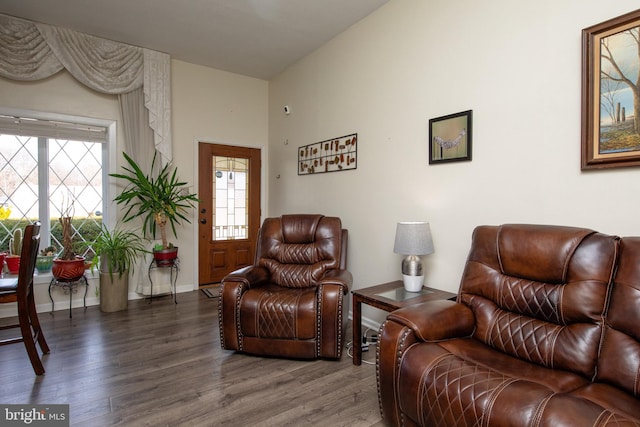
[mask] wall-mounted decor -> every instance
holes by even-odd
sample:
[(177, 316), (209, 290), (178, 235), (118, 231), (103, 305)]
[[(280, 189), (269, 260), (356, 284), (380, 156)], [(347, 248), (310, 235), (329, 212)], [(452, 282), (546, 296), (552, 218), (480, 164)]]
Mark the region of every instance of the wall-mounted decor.
[(469, 110), (449, 115), (435, 118), (429, 120), (429, 164), (434, 164), (458, 161), (470, 161), (472, 158), (472, 110)]
[(640, 58), (638, 54), (640, 50), (640, 9), (582, 30), (582, 147), (581, 166), (583, 170), (640, 165), (640, 111), (635, 110), (640, 103)]
[(298, 148), (298, 175), (304, 175), (357, 169), (357, 134), (351, 134), (345, 136), (303, 146)]

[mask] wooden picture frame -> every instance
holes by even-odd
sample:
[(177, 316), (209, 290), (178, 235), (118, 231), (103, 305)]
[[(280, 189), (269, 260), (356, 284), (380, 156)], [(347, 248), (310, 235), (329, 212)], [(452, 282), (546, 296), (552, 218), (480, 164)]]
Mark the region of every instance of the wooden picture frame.
[(429, 120), (429, 164), (435, 164), (462, 161), (472, 161), (472, 110), (469, 110), (457, 113), (435, 118)]
[(640, 166), (640, 112), (634, 111), (634, 96), (636, 105), (640, 105), (640, 58), (637, 53), (640, 48), (640, 9), (581, 30), (582, 32), (582, 106), (581, 169), (586, 170), (633, 166)]

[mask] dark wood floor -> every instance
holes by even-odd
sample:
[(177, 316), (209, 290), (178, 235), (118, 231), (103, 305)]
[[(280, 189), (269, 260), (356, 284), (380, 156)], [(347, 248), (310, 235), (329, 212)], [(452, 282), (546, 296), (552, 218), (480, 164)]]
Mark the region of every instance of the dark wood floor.
[[(196, 291), (178, 294), (178, 305), (166, 296), (148, 304), (145, 300), (130, 301), (128, 311), (104, 314), (96, 307), (73, 309), (73, 319), (68, 319), (68, 311), (39, 314), (52, 353), (43, 357), (46, 374), (38, 378), (34, 374), (22, 344), (0, 347), (0, 403), (70, 404), (71, 425), (86, 426), (164, 426), (382, 426), (378, 408), (374, 365), (366, 364), (356, 367), (345, 353), (340, 361), (298, 361), (253, 357), (222, 350), (219, 342), (217, 300)], [(365, 360), (373, 361), (376, 355), (371, 350), (363, 355)], [(9, 319), (0, 319), (0, 324), (7, 324)]]

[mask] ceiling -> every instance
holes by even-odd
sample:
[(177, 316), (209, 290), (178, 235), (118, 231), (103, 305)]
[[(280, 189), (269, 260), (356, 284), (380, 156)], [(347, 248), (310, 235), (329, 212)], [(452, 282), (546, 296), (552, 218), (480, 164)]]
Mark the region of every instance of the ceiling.
[(390, 0), (68, 0), (52, 2), (52, 0), (0, 0), (0, 13), (44, 23), (68, 28), (84, 33), (168, 53), (175, 59), (257, 78), (268, 80), (374, 11)]

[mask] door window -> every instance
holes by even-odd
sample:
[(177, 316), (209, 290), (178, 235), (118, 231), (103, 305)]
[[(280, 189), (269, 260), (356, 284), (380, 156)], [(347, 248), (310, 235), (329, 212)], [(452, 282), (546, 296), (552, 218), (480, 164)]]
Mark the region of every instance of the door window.
[(213, 192), (212, 229), (213, 240), (231, 240), (248, 238), (248, 205), (249, 159), (223, 156), (214, 156), (213, 160), (215, 183), (215, 191)]

